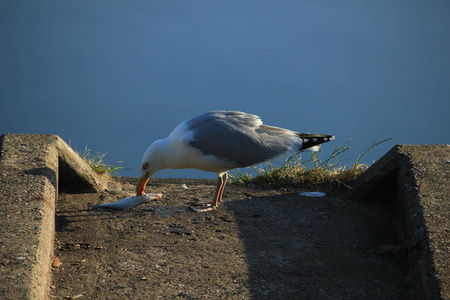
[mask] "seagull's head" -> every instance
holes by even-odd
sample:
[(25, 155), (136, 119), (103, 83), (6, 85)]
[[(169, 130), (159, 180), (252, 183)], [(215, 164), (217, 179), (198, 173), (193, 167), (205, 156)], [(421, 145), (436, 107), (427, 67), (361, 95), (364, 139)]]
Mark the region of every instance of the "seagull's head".
[(145, 194), (145, 187), (150, 177), (154, 175), (156, 172), (165, 168), (164, 164), (162, 147), (160, 142), (156, 141), (150, 146), (144, 154), (141, 165), (141, 174), (136, 187), (136, 194), (141, 195)]

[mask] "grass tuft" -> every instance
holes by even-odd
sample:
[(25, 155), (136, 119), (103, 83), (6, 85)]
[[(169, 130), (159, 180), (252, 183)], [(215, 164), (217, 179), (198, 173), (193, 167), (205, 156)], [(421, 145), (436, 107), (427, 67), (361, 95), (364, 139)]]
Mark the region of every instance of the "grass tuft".
[(116, 162), (111, 164), (106, 163), (105, 157), (107, 153), (102, 154), (100, 153), (91, 154), (90, 149), (86, 146), (84, 150), (81, 152), (76, 151), (80, 156), (95, 172), (101, 175), (118, 176), (117, 171), (121, 170), (125, 170), (125, 168), (121, 161)]
[(332, 182), (336, 182), (346, 186), (345, 182), (349, 182), (355, 179), (365, 171), (369, 166), (361, 163), (362, 159), (375, 147), (392, 139), (387, 139), (376, 142), (372, 145), (362, 154), (358, 156), (354, 163), (350, 166), (343, 165), (338, 159), (341, 154), (351, 148), (348, 145), (350, 139), (342, 146), (336, 147), (329, 157), (322, 162), (321, 157), (322, 151), (314, 152), (310, 152), (310, 157), (303, 162), (301, 153), (295, 155), (288, 158), (282, 166), (276, 167), (270, 162), (254, 167), (246, 168), (244, 172), (239, 169), (235, 171), (236, 176), (234, 176), (236, 181), (245, 184), (256, 184), (276, 186), (284, 186), (315, 185)]

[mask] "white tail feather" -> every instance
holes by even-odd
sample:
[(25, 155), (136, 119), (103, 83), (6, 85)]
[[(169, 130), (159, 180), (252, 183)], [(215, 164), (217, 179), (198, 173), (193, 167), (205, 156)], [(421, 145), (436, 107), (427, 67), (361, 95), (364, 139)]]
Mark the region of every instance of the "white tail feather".
[(320, 147), (320, 145), (316, 145), (316, 146), (311, 147), (304, 150), (301, 151), (308, 151), (315, 152), (319, 151)]

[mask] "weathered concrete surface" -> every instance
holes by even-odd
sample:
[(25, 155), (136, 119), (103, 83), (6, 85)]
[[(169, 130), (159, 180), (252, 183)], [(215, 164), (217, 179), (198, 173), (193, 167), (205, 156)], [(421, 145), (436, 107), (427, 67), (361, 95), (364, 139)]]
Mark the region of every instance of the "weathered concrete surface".
[(206, 213), (195, 213), (187, 208), (196, 200), (212, 199), (216, 182), (203, 180), (195, 182), (188, 180), (152, 179), (146, 191), (163, 193), (163, 198), (125, 211), (96, 211), (88, 209), (90, 203), (109, 203), (134, 193), (137, 179), (123, 182), (121, 189), (97, 193), (60, 195), (56, 208), (56, 229), (55, 254), (60, 260), (62, 266), (53, 269), (51, 298), (60, 300), (78, 297), (82, 299), (199, 299), (250, 300), (319, 299), (323, 300), (368, 299), (412, 300), (412, 288), (406, 252), (395, 231), (395, 216), (389, 204), (346, 200), (342, 196), (343, 189), (321, 186), (320, 190), (329, 196), (316, 198), (300, 196), (300, 192), (312, 190), (302, 187), (280, 188), (231, 184), (225, 190), (223, 203), (219, 209)]
[(408, 245), (410, 266), (417, 299), (450, 299), (450, 154), (450, 145), (397, 145), (366, 171), (354, 184), (355, 189), (351, 197), (355, 199), (378, 201), (393, 201), (397, 204), (399, 217), (403, 220), (403, 230)]
[[(50, 271), (55, 230), (55, 202), (59, 192), (94, 192), (104, 190), (107, 183), (90, 169), (59, 137), (52, 135), (2, 135), (0, 141), (0, 299), (47, 299), (49, 294)], [(359, 200), (392, 201), (397, 204), (399, 214), (403, 219), (404, 231), (409, 250), (410, 265), (417, 299), (450, 299), (450, 275), (448, 266), (450, 255), (449, 219), (450, 215), (449, 187), (450, 149), (449, 145), (426, 145), (414, 146), (400, 145), (395, 147), (363, 174), (354, 184), (355, 192), (352, 197)]]
[(14, 135), (9, 134), (0, 136), (0, 286), (0, 299), (48, 299), (55, 226), (55, 202), (59, 190), (68, 191), (76, 189), (95, 192), (103, 190), (106, 186), (106, 182), (95, 173), (65, 142), (55, 135)]

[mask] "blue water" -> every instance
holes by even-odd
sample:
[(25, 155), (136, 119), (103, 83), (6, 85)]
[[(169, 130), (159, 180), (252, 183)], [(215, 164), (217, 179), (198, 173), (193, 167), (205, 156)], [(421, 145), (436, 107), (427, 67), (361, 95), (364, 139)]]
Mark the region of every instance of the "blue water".
[[(377, 140), (392, 138), (369, 153), (364, 162), (368, 164), (379, 158), (396, 144), (450, 143), (450, 128), (448, 114), (450, 110), (450, 17), (450, 2), (446, 1), (287, 1), (283, 2), (265, 1), (132, 1), (126, 2), (96, 1), (86, 2), (52, 1), (9, 1), (0, 8), (0, 96), (0, 133), (26, 133), (57, 134), (81, 152), (86, 146), (93, 152), (107, 153), (108, 162), (121, 161), (133, 170), (120, 171), (123, 176), (138, 176), (142, 154), (153, 140), (166, 137), (181, 121), (206, 111), (218, 109), (243, 111), (260, 115), (264, 123), (303, 132), (334, 134), (337, 140), (323, 145), (324, 157), (351, 138), (351, 149), (342, 155), (343, 164), (351, 162)], [(169, 170), (158, 173), (156, 177), (188, 177), (215, 178), (214, 174), (190, 170)]]

